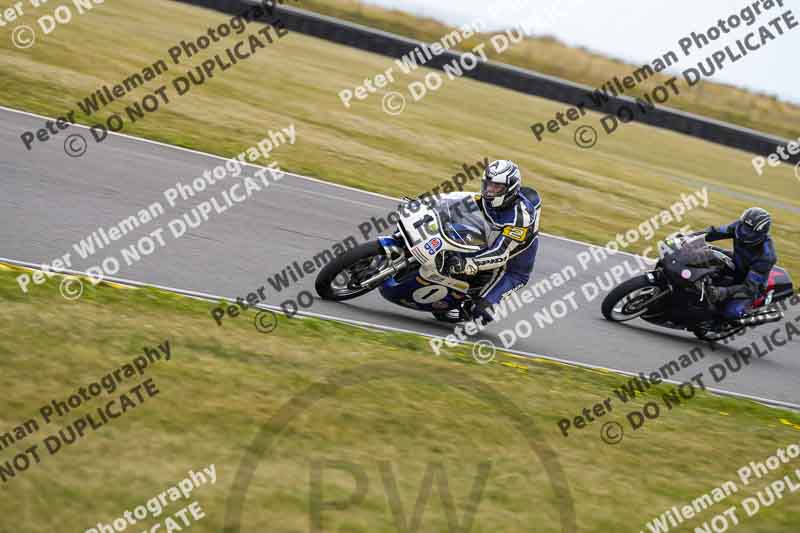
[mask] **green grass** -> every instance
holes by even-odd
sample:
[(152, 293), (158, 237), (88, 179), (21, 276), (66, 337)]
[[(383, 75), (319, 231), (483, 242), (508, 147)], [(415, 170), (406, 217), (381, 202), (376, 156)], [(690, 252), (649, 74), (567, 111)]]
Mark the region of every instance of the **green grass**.
[[(242, 499), (242, 490), (233, 491), (238, 469), (253, 473), (243, 500), (242, 531), (308, 531), (312, 465), (321, 461), (345, 463), (368, 480), (363, 501), (345, 510), (323, 509), (324, 531), (396, 531), (380, 465), (389, 463), (399, 499), (409, 522), (429, 469), (442, 468), (458, 517), (463, 521), (480, 465), (489, 470), (471, 531), (523, 531), (535, 523), (538, 532), (559, 532), (559, 512), (571, 498), (579, 532), (635, 531), (671, 506), (687, 503), (726, 480), (736, 480), (736, 470), (750, 460), (764, 460), (779, 448), (800, 441), (800, 418), (797, 414), (704, 394), (610, 446), (601, 442), (599, 422), (563, 438), (556, 423), (606, 398), (625, 378), (537, 360), (524, 361), (501, 354), (493, 364), (479, 365), (461, 348), (434, 356), (424, 339), (412, 335), (374, 331), (316, 319), (280, 319), (273, 334), (257, 333), (252, 310), (215, 327), (210, 316), (211, 304), (154, 290), (86, 286), (82, 299), (68, 302), (59, 296), (59, 276), (22, 294), (13, 278), (20, 272), (0, 270), (0, 385), (6, 393), (6, 406), (0, 414), (0, 429), (5, 432), (29, 418), (39, 419), (38, 408), (54, 399), (63, 399), (141, 353), (141, 348), (170, 340), (172, 359), (149, 367), (142, 378), (130, 379), (116, 394), (149, 377), (158, 386), (159, 394), (64, 449), (2, 485), (0, 532), (82, 531), (100, 521), (107, 522), (142, 504), (193, 471), (214, 463), (219, 481), (197, 489), (192, 499), (171, 504), (162, 520), (195, 499), (208, 517), (193, 525), (193, 532), (220, 531), (225, 524), (226, 505)], [(800, 510), (787, 498), (748, 522), (748, 533), (795, 532)], [(47, 436), (116, 397), (105, 393), (46, 426), (0, 453), (0, 464)], [(328, 465), (322, 473), (322, 501), (346, 500), (355, 490), (352, 474)], [(441, 476), (432, 486), (421, 524), (424, 531), (447, 531), (447, 509), (441, 500)], [(727, 503), (734, 504), (790, 471), (791, 464), (732, 497)], [(625, 410), (618, 407), (603, 420), (625, 423)], [(524, 433), (516, 423), (519, 412), (528, 418)], [(315, 403), (300, 402), (297, 398), (319, 398)], [(655, 396), (637, 399), (637, 408)]]

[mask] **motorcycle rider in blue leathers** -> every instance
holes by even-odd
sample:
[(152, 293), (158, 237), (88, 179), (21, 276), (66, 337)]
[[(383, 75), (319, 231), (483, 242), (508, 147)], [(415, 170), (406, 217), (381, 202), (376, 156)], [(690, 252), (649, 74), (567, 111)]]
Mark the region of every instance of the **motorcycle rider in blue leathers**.
[(762, 208), (753, 207), (744, 211), (740, 219), (727, 225), (709, 228), (700, 233), (706, 233), (706, 241), (711, 242), (726, 239), (734, 239), (733, 258), (735, 269), (733, 276), (733, 284), (725, 286), (712, 286), (709, 290), (709, 302), (716, 305), (718, 314), (725, 320), (741, 320), (751, 309), (756, 299), (763, 295), (770, 273), (777, 262), (777, 258), (773, 242), (769, 234), (772, 221), (770, 214)]
[(465, 311), (462, 318), (467, 320), (481, 317), (486, 324), (494, 318), (486, 311), (510, 293), (527, 285), (534, 266), (539, 243), (538, 234), (541, 206), (541, 199), (533, 189), (527, 188), (521, 192), (521, 174), (518, 166), (509, 160), (497, 160), (488, 165), (482, 179), (482, 188), (479, 200), (481, 212), (497, 236), (486, 250), (473, 254), (455, 254), (449, 257), (444, 266), (453, 275), (477, 276), (481, 273), (490, 273), (488, 280), (483, 285), (473, 306)]

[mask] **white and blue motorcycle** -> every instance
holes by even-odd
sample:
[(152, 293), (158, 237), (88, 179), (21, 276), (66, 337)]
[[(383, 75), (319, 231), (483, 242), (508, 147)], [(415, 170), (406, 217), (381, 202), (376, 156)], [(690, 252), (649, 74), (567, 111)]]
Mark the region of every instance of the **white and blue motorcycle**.
[(431, 312), (439, 321), (456, 322), (464, 319), (474, 299), (492, 274), (469, 277), (449, 274), (446, 264), (450, 253), (467, 254), (481, 251), (488, 245), (492, 230), (480, 211), (477, 197), (471, 193), (455, 192), (443, 196), (430, 206), (418, 200), (405, 198), (406, 206), (398, 214), (397, 231), (389, 236), (380, 236), (375, 240), (358, 246), (333, 259), (319, 273), (314, 287), (323, 300), (342, 301), (361, 296), (377, 288), (386, 300), (410, 309)]

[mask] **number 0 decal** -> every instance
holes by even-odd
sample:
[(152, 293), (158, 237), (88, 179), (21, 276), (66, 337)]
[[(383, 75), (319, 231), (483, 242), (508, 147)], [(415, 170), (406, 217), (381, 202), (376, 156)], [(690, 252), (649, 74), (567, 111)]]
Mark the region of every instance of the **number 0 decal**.
[(434, 285), (418, 288), (412, 294), (412, 298), (416, 303), (423, 304), (428, 304), (442, 300), (446, 297), (449, 291), (446, 287), (439, 285)]

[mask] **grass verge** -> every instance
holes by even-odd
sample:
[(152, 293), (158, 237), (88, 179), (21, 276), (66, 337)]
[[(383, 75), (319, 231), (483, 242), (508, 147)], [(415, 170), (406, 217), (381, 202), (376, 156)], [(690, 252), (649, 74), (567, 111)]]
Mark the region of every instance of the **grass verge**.
[[(625, 380), (620, 377), (537, 360), (522, 362), (502, 354), (491, 364), (479, 365), (461, 348), (434, 357), (425, 340), (409, 334), (381, 333), (329, 321), (278, 318), (277, 329), (268, 335), (255, 331), (252, 310), (218, 328), (212, 324), (208, 303), (147, 289), (123, 289), (85, 284), (82, 298), (69, 302), (59, 295), (59, 276), (22, 294), (13, 278), (20, 273), (0, 269), (0, 385), (9, 392), (0, 419), (2, 434), (32, 417), (42, 428), (0, 451), (0, 464), (42, 440), (149, 377), (160, 393), (59, 451), (2, 484), (0, 532), (83, 531), (99, 522), (107, 523), (149, 500), (193, 471), (214, 463), (218, 477), (216, 484), (198, 488), (191, 499), (172, 503), (161, 517), (137, 524), (137, 532), (197, 499), (207, 517), (192, 525), (194, 531), (219, 531), (223, 527), (237, 469), (254, 446), (260, 457), (243, 501), (242, 531), (307, 531), (315, 507), (326, 530), (396, 531), (396, 517), (420, 514), (422, 531), (446, 531), (451, 510), (464, 525), (471, 501), (477, 503), (472, 531), (522, 531), (534, 524), (539, 532), (557, 532), (565, 491), (571, 496), (579, 532), (645, 530), (644, 523), (675, 505), (683, 505), (736, 476), (736, 470), (751, 460), (763, 461), (778, 449), (800, 441), (800, 416), (753, 403), (702, 395), (610, 446), (600, 439), (600, 421), (563, 438), (556, 423), (600, 401)], [(155, 363), (112, 394), (105, 393), (45, 425), (38, 410), (52, 400), (65, 398), (168, 338), (172, 360)], [(748, 533), (795, 532), (800, 511), (790, 495), (746, 522)], [(697, 526), (799, 466), (788, 464), (686, 523)], [(316, 403), (297, 402), (313, 383), (336, 383), (334, 375), (353, 379), (348, 387), (320, 386)], [(364, 498), (340, 511), (331, 504), (358, 493), (354, 479), (359, 477)], [(289, 404), (298, 407), (281, 432), (280, 422)], [(523, 432), (512, 414), (518, 410), (530, 418)], [(624, 412), (611, 411), (604, 419), (625, 424)], [(483, 492), (476, 500), (471, 491), (482, 482)], [(452, 498), (452, 507), (442, 495), (444, 486)], [(327, 505), (313, 507), (314, 497)], [(639, 409), (649, 397), (636, 400)]]

